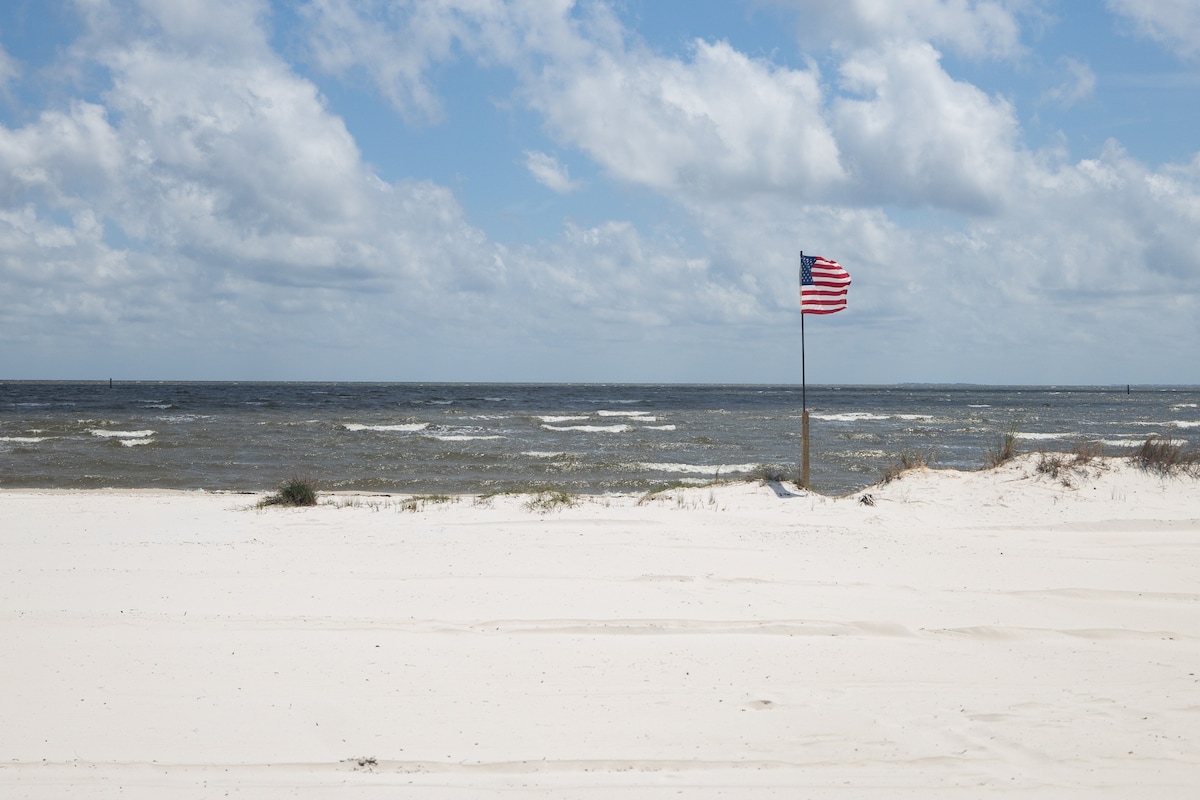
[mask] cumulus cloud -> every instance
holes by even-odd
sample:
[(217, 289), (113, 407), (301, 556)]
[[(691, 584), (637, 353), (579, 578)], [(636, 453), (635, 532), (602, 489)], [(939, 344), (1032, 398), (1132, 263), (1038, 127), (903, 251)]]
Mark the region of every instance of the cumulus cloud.
[(968, 57), (1012, 58), (1024, 51), (1020, 43), (1020, 26), (1015, 9), (1023, 4), (981, 0), (843, 0), (833, 3), (822, 0), (777, 0), (777, 4), (793, 8), (800, 12), (798, 27), (802, 41), (813, 47), (827, 40), (842, 49), (856, 49), (886, 41), (922, 41), (949, 47)]
[(579, 181), (572, 181), (566, 166), (561, 164), (555, 157), (539, 151), (525, 151), (525, 166), (538, 182), (555, 192), (562, 194), (572, 192), (582, 188), (583, 184)]
[(929, 45), (894, 45), (858, 53), (841, 66), (841, 84), (847, 95), (834, 101), (833, 112), (838, 139), (849, 163), (855, 165), (861, 193), (871, 202), (927, 204), (957, 211), (978, 212), (993, 210), (1005, 201), (1012, 169), (1018, 157), (1016, 146), (1018, 127), (1011, 106), (1004, 100), (991, 98), (973, 85), (953, 80), (941, 67), (938, 53)]
[(1131, 22), (1137, 35), (1157, 41), (1181, 57), (1193, 58), (1200, 54), (1200, 6), (1192, 0), (1108, 0), (1108, 8)]

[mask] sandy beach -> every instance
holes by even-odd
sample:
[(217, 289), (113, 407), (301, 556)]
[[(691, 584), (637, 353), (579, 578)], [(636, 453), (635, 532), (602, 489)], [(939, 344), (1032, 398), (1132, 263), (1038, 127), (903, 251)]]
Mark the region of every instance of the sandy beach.
[(415, 501), (398, 496), (326, 496), (318, 508), (255, 509), (256, 496), (197, 492), (0, 490), (0, 796), (8, 798), (312, 798), (633, 797), (744, 798), (1193, 797), (1200, 782), (1200, 480), (1144, 472), (1121, 460), (1102, 460), (1051, 478), (1027, 455), (990, 472), (914, 471), (884, 486), (836, 499), (755, 483), (672, 490), (656, 496), (581, 497), (573, 507), (531, 508), (528, 496)]

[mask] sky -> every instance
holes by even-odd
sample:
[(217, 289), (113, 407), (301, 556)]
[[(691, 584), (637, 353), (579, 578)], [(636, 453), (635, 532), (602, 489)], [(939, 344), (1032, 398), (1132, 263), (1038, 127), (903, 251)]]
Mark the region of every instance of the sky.
[(802, 364), (797, 272), (800, 252), (838, 260), (853, 278), (845, 312), (804, 318), (804, 373), (810, 383), (1200, 384), (1200, 4), (1192, 0), (434, 0), (10, 0), (0, 5), (0, 379), (50, 379), (800, 383)]

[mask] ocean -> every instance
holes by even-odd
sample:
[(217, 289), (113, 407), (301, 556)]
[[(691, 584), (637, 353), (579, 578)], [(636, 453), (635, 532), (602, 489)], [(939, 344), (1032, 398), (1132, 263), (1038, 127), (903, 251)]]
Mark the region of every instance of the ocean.
[[(580, 493), (639, 492), (670, 482), (739, 478), (763, 463), (795, 471), (800, 458), (802, 394), (800, 386), (702, 385), (358, 383), (60, 382), (0, 381), (0, 488), (150, 488), (263, 491), (293, 476), (311, 477), (322, 489), (391, 493), (473, 493), (553, 487)], [(1079, 443), (1100, 443), (1110, 455), (1125, 452), (1155, 434), (1190, 443), (1200, 437), (1200, 387), (997, 387), (966, 385), (809, 386), (806, 394), (811, 423), (811, 484), (824, 495), (845, 495), (872, 484), (905, 453), (917, 453), (937, 467), (975, 469), (984, 465), (987, 453), (1008, 431), (1016, 433), (1019, 449), (1069, 451)]]

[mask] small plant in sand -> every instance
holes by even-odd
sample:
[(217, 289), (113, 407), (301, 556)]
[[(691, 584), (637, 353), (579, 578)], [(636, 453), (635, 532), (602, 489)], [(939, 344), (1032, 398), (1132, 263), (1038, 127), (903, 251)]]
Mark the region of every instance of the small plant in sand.
[(747, 479), (768, 483), (773, 482), (778, 483), (798, 481), (799, 477), (794, 470), (784, 465), (758, 464), (747, 473)]
[(1180, 472), (1196, 472), (1200, 464), (1200, 451), (1195, 449), (1185, 450), (1183, 445), (1153, 434), (1131, 455), (1131, 459), (1143, 469), (1164, 474)]
[(917, 451), (907, 451), (901, 453), (894, 464), (884, 468), (881, 478), (881, 483), (886, 484), (901, 477), (904, 472), (914, 469), (923, 468), (933, 464), (935, 459), (933, 452), (929, 452), (928, 456)]
[(985, 451), (987, 465), (992, 468), (996, 468), (1017, 456), (1017, 433), (1015, 429), (1009, 429), (993, 446)]
[(1104, 446), (1102, 442), (1079, 442), (1072, 448), (1073, 462), (1074, 466), (1086, 466), (1102, 456), (1104, 451)]
[(457, 502), (456, 498), (449, 495), (441, 494), (433, 494), (429, 495), (424, 495), (414, 496), (403, 502), (400, 506), (400, 510), (405, 511), (416, 512), (424, 509), (427, 505), (436, 504), (443, 504)]
[(276, 491), (259, 502), (260, 507), (271, 506), (315, 506), (317, 502), (317, 485), (314, 479), (294, 476), (280, 485)]
[(525, 504), (526, 509), (540, 513), (547, 513), (551, 511), (574, 506), (577, 502), (576, 498), (566, 491), (559, 489), (548, 489), (539, 491), (530, 498)]

